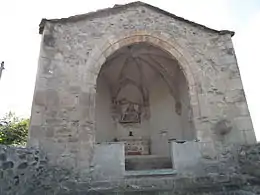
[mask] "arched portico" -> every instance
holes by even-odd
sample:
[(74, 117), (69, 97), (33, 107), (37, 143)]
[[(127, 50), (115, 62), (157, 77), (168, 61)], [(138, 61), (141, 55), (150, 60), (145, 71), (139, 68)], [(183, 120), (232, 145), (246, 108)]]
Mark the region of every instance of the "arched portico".
[[(111, 37), (105, 40), (94, 49), (86, 66), (87, 70), (91, 75), (88, 79), (91, 85), (95, 85), (96, 93), (95, 116), (95, 139), (97, 143), (105, 142), (122, 141), (126, 143), (125, 150), (125, 155), (154, 155), (156, 160), (154, 160), (166, 163), (158, 167), (171, 167), (169, 139), (189, 140), (200, 139), (195, 120), (200, 116), (199, 109), (199, 102), (191, 65), (191, 59), (187, 53), (172, 39), (167, 39), (165, 35), (153, 33), (136, 32), (118, 37)], [(131, 159), (126, 159), (126, 164), (131, 164)], [(150, 55), (146, 57), (143, 51), (147, 51)], [(154, 72), (154, 76), (149, 76), (149, 72)], [(189, 60), (190, 61), (186, 61), (185, 54)], [(155, 80), (154, 84), (147, 86)], [(129, 57), (121, 57), (125, 55)]]
[(196, 85), (193, 74), (192, 63), (193, 63), (192, 58), (177, 42), (171, 38), (166, 34), (159, 33), (155, 32), (136, 31), (122, 35), (105, 38), (99, 42), (90, 55), (87, 64), (86, 69), (91, 75), (88, 81), (90, 85), (96, 85), (97, 78), (100, 71), (102, 67), (110, 56), (121, 48), (131, 45), (141, 43), (147, 43), (154, 46), (158, 48), (166, 53), (178, 62), (181, 71), (186, 79), (188, 91), (188, 95), (190, 106), (191, 119), (194, 125), (194, 129), (196, 132), (198, 140), (199, 139), (203, 141), (204, 137), (200, 137), (200, 133), (196, 130), (200, 129), (196, 120), (200, 117), (200, 109), (198, 96), (197, 92)]

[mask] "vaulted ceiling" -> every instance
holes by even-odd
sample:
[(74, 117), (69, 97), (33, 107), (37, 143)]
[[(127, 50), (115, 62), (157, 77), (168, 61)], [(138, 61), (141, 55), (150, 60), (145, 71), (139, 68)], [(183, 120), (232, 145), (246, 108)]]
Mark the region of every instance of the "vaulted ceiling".
[[(120, 49), (108, 58), (105, 64), (103, 65), (99, 75), (99, 77), (103, 77), (108, 85), (111, 93), (114, 98), (125, 98), (122, 96), (126, 96), (136, 102), (136, 101), (140, 103), (144, 100), (147, 100), (149, 97), (149, 91), (155, 82), (162, 78), (166, 85), (168, 85), (170, 91), (176, 99), (178, 95), (177, 91), (178, 79), (181, 72), (177, 62), (174, 58), (164, 51), (152, 45), (141, 43), (139, 44), (127, 46)], [(136, 94), (132, 98), (133, 94)]]

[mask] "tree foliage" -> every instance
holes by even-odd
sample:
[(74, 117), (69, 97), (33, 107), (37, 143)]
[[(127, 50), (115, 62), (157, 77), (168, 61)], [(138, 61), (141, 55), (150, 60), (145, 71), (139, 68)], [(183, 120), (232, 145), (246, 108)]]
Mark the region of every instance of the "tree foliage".
[(9, 145), (23, 145), (26, 143), (28, 134), (29, 124), (29, 119), (25, 119), (17, 117), (13, 112), (9, 112), (6, 116), (1, 119), (0, 120), (0, 144)]

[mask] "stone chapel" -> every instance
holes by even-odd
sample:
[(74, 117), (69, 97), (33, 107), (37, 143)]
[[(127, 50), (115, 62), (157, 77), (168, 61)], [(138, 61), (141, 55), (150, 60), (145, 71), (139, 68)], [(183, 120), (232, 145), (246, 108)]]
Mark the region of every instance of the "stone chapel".
[(256, 142), (255, 136), (241, 80), (238, 66), (232, 42), (234, 32), (226, 30), (215, 30), (177, 16), (148, 4), (140, 2), (135, 2), (124, 5), (117, 5), (113, 7), (81, 15), (58, 19), (43, 19), (40, 25), (39, 32), (42, 38), (35, 90), (33, 99), (31, 120), (28, 145), (39, 148), (46, 153), (53, 164), (83, 171), (93, 170), (94, 178), (98, 180), (109, 178), (120, 178), (133, 174), (170, 174), (202, 171), (201, 158), (213, 159), (216, 154), (225, 146), (236, 144), (251, 144)]

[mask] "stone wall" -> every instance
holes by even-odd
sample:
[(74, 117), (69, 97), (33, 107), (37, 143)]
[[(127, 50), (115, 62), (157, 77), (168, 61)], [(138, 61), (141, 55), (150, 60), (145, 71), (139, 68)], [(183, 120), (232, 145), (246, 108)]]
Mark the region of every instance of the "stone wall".
[(260, 158), (260, 144), (256, 145), (238, 146), (226, 150), (220, 155), (218, 160), (220, 168), (224, 166), (226, 170), (230, 167), (233, 167), (232, 171), (214, 172), (208, 171), (206, 175), (202, 176), (176, 175), (161, 177), (145, 177), (145, 179), (141, 177), (129, 177), (122, 178), (118, 181), (114, 180), (99, 181), (91, 180), (90, 174), (83, 177), (72, 169), (68, 170), (55, 166), (50, 166), (46, 157), (41, 151), (35, 149), (0, 146), (0, 195), (28, 195), (51, 194), (55, 195), (74, 194), (137, 194), (166, 195), (174, 194), (197, 195), (201, 194), (210, 195), (229, 195), (233, 194), (242, 195), (252, 195), (260, 193), (260, 177), (259, 170), (260, 166), (259, 162)]
[(260, 184), (260, 144), (255, 145), (245, 146), (244, 146), (240, 148), (240, 149), (238, 152), (238, 156), (240, 171), (243, 174), (248, 175), (251, 180), (250, 179), (250, 184)]
[(35, 91), (33, 101), (29, 145), (39, 147), (51, 154), (56, 164), (62, 164), (66, 167), (72, 167), (76, 166), (84, 168), (89, 167), (93, 154), (96, 124), (95, 113), (96, 79), (101, 67), (109, 56), (122, 47), (131, 44), (145, 42), (160, 48), (172, 55), (179, 63), (187, 79), (193, 121), (197, 138), (203, 141), (213, 141), (221, 143), (255, 143), (256, 141), (251, 120), (246, 101), (237, 63), (230, 34), (220, 33), (200, 27), (168, 15), (143, 4), (139, 4), (135, 6), (127, 6), (122, 9), (117, 8), (101, 12), (94, 17), (88, 15), (46, 22), (43, 33)]
[(53, 167), (48, 165), (48, 160), (43, 152), (32, 148), (31, 149), (25, 148), (20, 148), (4, 146), (0, 145), (0, 195), (18, 195), (41, 194), (54, 194), (62, 188), (61, 183), (65, 181), (69, 181), (71, 179), (75, 179), (72, 175), (72, 171), (65, 170), (59, 167)]

